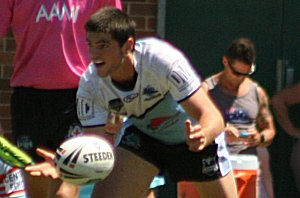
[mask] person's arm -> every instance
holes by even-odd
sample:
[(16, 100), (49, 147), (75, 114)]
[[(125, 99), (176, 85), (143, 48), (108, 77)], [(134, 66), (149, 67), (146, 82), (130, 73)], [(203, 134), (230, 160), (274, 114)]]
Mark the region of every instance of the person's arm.
[(269, 99), (265, 91), (260, 87), (258, 87), (258, 91), (259, 99), (260, 106), (258, 115), (257, 120), (257, 128), (259, 131), (259, 142), (260, 142), (258, 146), (269, 146), (272, 142), (275, 136), (276, 132), (274, 124), (273, 116), (272, 116), (269, 105)]
[(231, 137), (227, 140), (230, 140), (230, 138), (234, 139), (235, 138), (236, 140), (243, 141), (246, 146), (248, 147), (252, 147), (259, 146), (264, 147), (269, 146), (272, 142), (275, 136), (275, 128), (273, 119), (269, 106), (269, 100), (267, 95), (265, 91), (260, 87), (257, 88), (259, 100), (259, 105), (258, 114), (256, 118), (256, 126), (252, 127), (247, 130), (248, 136), (246, 137), (242, 137), (236, 135), (233, 131), (233, 130), (232, 126), (226, 127), (225, 131), (230, 133), (232, 133), (228, 136), (232, 136), (233, 133), (235, 137)]
[(300, 83), (297, 83), (291, 87), (284, 89), (280, 91), (274, 96), (272, 97), (271, 102), (272, 108), (274, 112), (278, 122), (285, 132), (294, 137), (300, 137), (300, 129), (295, 128), (295, 127), (289, 117), (288, 108), (293, 105), (300, 103)]
[(188, 114), (199, 122), (193, 126), (190, 121), (186, 121), (186, 128), (187, 142), (190, 150), (195, 152), (203, 150), (206, 146), (212, 143), (215, 139), (222, 131), (224, 127), (224, 123), (222, 117), (220, 113), (211, 100), (203, 88), (199, 88), (192, 96), (180, 103)]

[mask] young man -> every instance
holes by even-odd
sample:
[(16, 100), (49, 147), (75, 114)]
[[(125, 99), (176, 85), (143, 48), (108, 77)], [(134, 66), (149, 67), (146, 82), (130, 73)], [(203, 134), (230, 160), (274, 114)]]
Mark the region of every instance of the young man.
[[(267, 95), (263, 88), (261, 87), (249, 77), (255, 70), (255, 59), (256, 57), (254, 45), (251, 40), (245, 38), (241, 38), (233, 41), (223, 57), (224, 70), (208, 78), (205, 82), (203, 87), (208, 91), (223, 114), (224, 119), (226, 122), (226, 128), (225, 128), (227, 144), (230, 154), (237, 154), (258, 155), (265, 152), (260, 151), (269, 145), (270, 145), (275, 135), (275, 129), (272, 115), (271, 115), (269, 107), (269, 100)], [(257, 197), (265, 197), (262, 193), (268, 192), (268, 197), (274, 197), (273, 193), (271, 177), (269, 170), (268, 161), (267, 164), (267, 168), (262, 171), (262, 174), (266, 174), (267, 185), (262, 185), (261, 180), (257, 190), (258, 194)], [(260, 175), (259, 179), (263, 179)], [(266, 187), (265, 191), (262, 187)]]
[[(12, 124), (13, 136), (16, 144), (22, 149), (26, 151), (38, 162), (41, 160), (35, 153), (36, 147), (40, 145), (54, 149), (67, 137), (80, 132), (80, 125), (76, 116), (76, 94), (80, 77), (87, 67), (90, 62), (87, 46), (85, 44), (85, 36), (84, 23), (89, 19), (90, 15), (100, 8), (107, 6), (115, 6), (121, 9), (121, 4), (120, 0), (41, 0), (37, 1), (19, 0), (2, 0), (0, 8), (0, 37), (5, 36), (11, 27), (17, 46), (13, 67), (13, 72), (11, 80), (11, 85), (13, 92), (11, 99)], [(30, 198), (53, 197), (55, 196), (72, 198), (77, 197), (78, 186), (64, 183), (58, 180), (52, 180), (42, 177), (35, 178), (25, 175), (27, 193)]]
[[(81, 78), (80, 87), (77, 93), (77, 109), (79, 118), (86, 132), (100, 135), (112, 141), (118, 134), (122, 125), (122, 117), (126, 116), (131, 125), (126, 129), (119, 145), (115, 150), (117, 162), (110, 176), (103, 181), (96, 184), (93, 193), (93, 197), (117, 198), (122, 197), (138, 198), (145, 194), (153, 177), (161, 170), (166, 171), (174, 181), (188, 180), (195, 183), (203, 198), (208, 197), (237, 197), (237, 192), (226, 149), (224, 144), (223, 123), (222, 117), (201, 86), (201, 82), (188, 61), (180, 51), (168, 43), (154, 38), (149, 38), (135, 42), (135, 23), (123, 12), (114, 8), (104, 8), (94, 14), (86, 24), (87, 38), (92, 63)], [(54, 166), (50, 162), (40, 165), (28, 167), (25, 169), (35, 175), (44, 174), (43, 165)], [(42, 152), (51, 161), (53, 154)], [(57, 173), (51, 175), (55, 177)]]

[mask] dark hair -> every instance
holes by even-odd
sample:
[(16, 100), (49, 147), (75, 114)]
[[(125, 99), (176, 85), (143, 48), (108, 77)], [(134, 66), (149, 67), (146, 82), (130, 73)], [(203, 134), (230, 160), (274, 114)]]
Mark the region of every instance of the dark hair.
[(105, 33), (109, 33), (119, 44), (121, 47), (127, 40), (131, 35), (134, 39), (135, 37), (135, 29), (136, 25), (134, 21), (131, 19), (129, 17), (126, 13), (116, 8), (112, 7), (106, 7), (99, 10), (91, 16), (89, 20), (86, 22), (85, 27), (86, 31), (88, 32)]
[(255, 63), (256, 54), (254, 45), (252, 41), (250, 39), (246, 38), (240, 38), (233, 41), (225, 53), (225, 57), (227, 57), (230, 63), (234, 62), (236, 60), (240, 61), (247, 64), (251, 65)]

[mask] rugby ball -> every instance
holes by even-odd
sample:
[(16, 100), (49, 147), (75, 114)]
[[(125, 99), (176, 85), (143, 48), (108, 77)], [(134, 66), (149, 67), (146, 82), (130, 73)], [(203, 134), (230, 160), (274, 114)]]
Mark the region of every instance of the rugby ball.
[(64, 181), (75, 184), (80, 185), (91, 183), (98, 181), (104, 180), (108, 176), (112, 170), (114, 166), (115, 160), (114, 152), (113, 148), (108, 141), (98, 136), (93, 136), (83, 135), (68, 139), (62, 143), (56, 151), (55, 160), (56, 167), (60, 173), (60, 178)]

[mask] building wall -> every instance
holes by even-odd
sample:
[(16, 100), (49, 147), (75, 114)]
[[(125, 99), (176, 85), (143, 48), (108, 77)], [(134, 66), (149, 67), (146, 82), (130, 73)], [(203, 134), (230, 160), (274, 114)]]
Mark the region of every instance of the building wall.
[[(10, 133), (11, 131), (10, 103), (10, 98), (12, 91), (9, 85), (10, 78), (13, 70), (12, 65), (16, 47), (16, 43), (15, 42), (12, 34), (10, 33), (4, 38), (0, 40), (0, 122), (6, 133)], [(158, 0), (123, 0), (123, 10), (127, 12), (137, 23), (137, 37), (139, 38), (149, 36), (155, 36), (156, 34), (157, 6)]]

